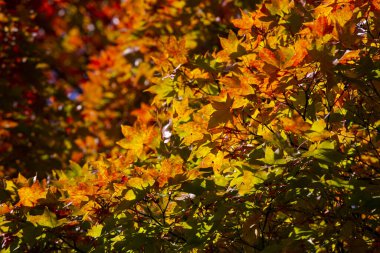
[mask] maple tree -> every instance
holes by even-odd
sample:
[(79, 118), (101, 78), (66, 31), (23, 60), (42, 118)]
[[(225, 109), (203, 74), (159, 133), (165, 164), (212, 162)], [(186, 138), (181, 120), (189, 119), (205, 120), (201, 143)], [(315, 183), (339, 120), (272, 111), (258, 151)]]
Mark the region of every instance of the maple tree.
[[(53, 169), (66, 167), (69, 159), (79, 162), (96, 157), (97, 153), (114, 149), (114, 141), (121, 138), (120, 124), (132, 124), (135, 118), (130, 112), (139, 107), (142, 102), (149, 104), (150, 96), (142, 91), (152, 84), (149, 80), (155, 72), (156, 65), (151, 63), (154, 57), (159, 61), (169, 36), (185, 36), (186, 42), (194, 52), (203, 52), (209, 50), (208, 45), (217, 46), (218, 37), (231, 17), (238, 13), (240, 8), (250, 8), (248, 1), (233, 1), (222, 4), (218, 1), (195, 2), (182, 9), (186, 5), (185, 1), (166, 2), (161, 1), (121, 3), (117, 0), (91, 1), (53, 1), (19, 0), (17, 1), (1, 1), (1, 37), (4, 41), (2, 48), (2, 90), (1, 123), (0, 164), (0, 174), (7, 176), (15, 176), (19, 172), (29, 176), (37, 175), (41, 178)], [(136, 8), (142, 11), (136, 15)]]
[[(105, 155), (94, 156), (82, 166), (72, 160), (67, 170), (53, 170), (47, 179), (26, 178), (22, 175), (1, 181), (0, 230), (4, 251), (137, 252), (376, 252), (380, 242), (379, 210), (380, 202), (380, 137), (380, 5), (379, 1), (328, 0), (320, 1), (269, 0), (256, 3), (233, 1), (127, 1), (114, 5), (107, 1), (103, 2), (113, 23), (104, 33), (108, 41), (102, 50), (93, 50), (85, 68), (86, 80), (75, 79), (82, 92), (77, 102), (83, 108), (78, 115), (82, 120), (76, 124), (86, 127), (89, 132), (68, 141), (85, 150), (92, 136), (109, 148), (118, 135), (113, 133), (115, 123), (126, 120), (118, 131), (123, 135), (114, 148)], [(68, 33), (65, 55), (83, 46), (78, 29), (72, 28)], [(2, 134), (12, 137), (10, 130), (21, 124), (2, 116)]]

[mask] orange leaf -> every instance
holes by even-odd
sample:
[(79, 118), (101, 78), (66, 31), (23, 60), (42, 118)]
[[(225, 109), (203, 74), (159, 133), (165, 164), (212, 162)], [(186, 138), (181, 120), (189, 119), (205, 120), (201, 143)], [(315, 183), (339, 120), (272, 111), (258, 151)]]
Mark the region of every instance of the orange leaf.
[(30, 187), (23, 187), (18, 190), (18, 195), (20, 199), (18, 203), (17, 202), (17, 206), (24, 206), (33, 207), (38, 201), (40, 199), (46, 198), (46, 193), (47, 193), (43, 187), (42, 187), (38, 181), (37, 181)]
[(284, 131), (289, 131), (298, 134), (302, 133), (310, 129), (310, 124), (306, 122), (298, 115), (297, 116), (293, 116), (293, 118), (282, 118), (280, 119), (282, 123)]
[(140, 108), (138, 109), (133, 110), (131, 113), (131, 115), (136, 116), (139, 123), (146, 124), (154, 120), (154, 118), (150, 112), (151, 109), (152, 111), (152, 106), (142, 103)]
[(294, 52), (293, 56), (289, 59), (283, 67), (285, 68), (290, 67), (295, 67), (299, 65), (304, 59), (308, 54), (307, 48), (309, 44), (306, 40), (304, 40), (300, 39), (302, 40), (297, 40), (294, 45)]
[(259, 57), (265, 62), (268, 64), (269, 64), (278, 68), (279, 66), (279, 61), (276, 57), (276, 55), (270, 50), (266, 48), (262, 48), (259, 53)]
[(343, 64), (352, 63), (353, 63), (353, 61), (360, 59), (360, 54), (361, 50), (352, 50), (354, 51), (347, 50), (343, 56), (339, 59), (339, 63)]
[(318, 36), (322, 36), (326, 34), (331, 33), (333, 29), (333, 26), (332, 26), (327, 18), (328, 17), (322, 16), (315, 20), (312, 26), (312, 29), (314, 33)]
[(247, 30), (250, 31), (252, 27), (254, 22), (251, 15), (248, 12), (248, 14), (242, 11), (241, 10), (242, 18), (240, 19), (233, 19), (232, 22), (234, 25), (234, 26), (243, 30)]
[(378, 11), (380, 11), (380, 0), (372, 0), (372, 6)]
[(3, 203), (4, 204), (0, 204), (0, 215), (2, 215), (10, 212), (11, 210), (7, 204)]
[(184, 172), (183, 167), (183, 162), (181, 158), (171, 158), (169, 159), (165, 159), (162, 163), (162, 164), (158, 180), (159, 184), (160, 187), (164, 186), (168, 181), (170, 178), (174, 178), (178, 175), (183, 173)]

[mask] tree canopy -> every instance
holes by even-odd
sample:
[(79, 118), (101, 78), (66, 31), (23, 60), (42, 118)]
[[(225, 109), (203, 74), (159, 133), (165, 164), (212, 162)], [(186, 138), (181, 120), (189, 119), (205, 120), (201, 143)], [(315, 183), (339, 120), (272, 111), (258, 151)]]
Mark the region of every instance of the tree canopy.
[(72, 1), (25, 1), (0, 1), (0, 33), (1, 45), (0, 170), (4, 178), (0, 184), (0, 232), (3, 252), (334, 252), (377, 252), (380, 245), (380, 5), (378, 0), (334, 0), (312, 1), (285, 0), (245, 1), (223, 0), (189, 1), (182, 0)]

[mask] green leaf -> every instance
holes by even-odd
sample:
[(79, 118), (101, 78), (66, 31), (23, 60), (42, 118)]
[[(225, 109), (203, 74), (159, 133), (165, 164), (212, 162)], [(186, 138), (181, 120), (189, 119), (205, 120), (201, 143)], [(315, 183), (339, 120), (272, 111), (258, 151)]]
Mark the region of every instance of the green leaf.
[(174, 79), (173, 81), (171, 77), (166, 77), (168, 78), (163, 78), (160, 82), (152, 86), (145, 90), (156, 95), (154, 99), (153, 104), (159, 104), (159, 101), (169, 99), (171, 102), (175, 94), (175, 84)]
[(271, 147), (267, 146), (266, 145), (265, 152), (265, 157), (264, 162), (268, 164), (274, 164), (275, 160), (274, 157), (274, 153)]
[(27, 221), (31, 222), (32, 223), (36, 226), (42, 226), (46, 227), (53, 228), (59, 225), (57, 219), (56, 215), (54, 213), (50, 212), (48, 208), (46, 206), (45, 209), (42, 215), (27, 215)]
[(73, 161), (70, 161), (70, 170), (67, 170), (66, 173), (65, 173), (68, 178), (74, 178), (80, 176), (82, 174), (82, 170), (81, 166)]
[(344, 155), (339, 152), (335, 149), (335, 142), (325, 141), (317, 145), (312, 145), (309, 150), (301, 155), (304, 157), (313, 157), (321, 161), (329, 163), (336, 163), (340, 161), (344, 158)]
[(215, 176), (214, 180), (216, 185), (218, 186), (222, 186), (223, 187), (227, 186), (229, 181), (228, 180), (225, 176), (219, 175), (215, 175)]

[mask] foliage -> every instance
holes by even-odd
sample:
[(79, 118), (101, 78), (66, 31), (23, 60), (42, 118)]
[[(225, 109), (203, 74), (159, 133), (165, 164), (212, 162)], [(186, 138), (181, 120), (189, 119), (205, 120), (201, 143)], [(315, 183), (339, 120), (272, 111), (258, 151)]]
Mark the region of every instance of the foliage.
[[(150, 96), (142, 91), (151, 85), (151, 78), (158, 68), (152, 59), (159, 61), (165, 51), (165, 41), (171, 35), (183, 38), (194, 53), (202, 53), (217, 47), (218, 35), (224, 33), (231, 17), (239, 13), (239, 8), (249, 8), (248, 1), (230, 1), (222, 4), (220, 0), (194, 1), (190, 3), (183, 1), (135, 1), (124, 3), (114, 0), (92, 1), (55, 1), (20, 0), (16, 1), (1, 1), (0, 8), (1, 39), (3, 40), (1, 56), (2, 62), (0, 118), (1, 122), (0, 163), (0, 175), (15, 176), (19, 171), (28, 176), (44, 177), (53, 169), (66, 168), (68, 159), (78, 162), (94, 158), (98, 152), (110, 151), (114, 146), (115, 140), (121, 139), (120, 124), (133, 124), (135, 118), (131, 112), (139, 108), (141, 103), (149, 104)], [(135, 9), (142, 10), (137, 16)]]
[[(19, 1), (0, 1), (0, 38), (2, 42), (0, 46), (1, 72), (0, 80), (1, 84), (0, 129), (1, 140), (0, 145), (0, 175), (16, 176), (18, 171), (28, 176), (35, 176), (37, 172), (39, 177), (44, 177), (48, 171), (64, 167), (69, 159), (79, 161), (83, 154), (91, 154), (101, 147), (102, 143), (95, 144), (98, 137), (83, 121), (83, 105), (80, 101), (78, 96), (82, 92), (81, 83), (88, 78), (86, 74), (86, 66), (89, 55), (98, 54), (107, 42), (105, 27), (116, 10), (112, 3), (108, 1), (55, 1), (47, 1), (21, 0)], [(107, 4), (109, 8), (102, 8)], [(87, 140), (84, 145), (82, 139)]]
[[(113, 121), (126, 116), (112, 114), (122, 107), (135, 118), (120, 128), (124, 138), (117, 142), (118, 148), (81, 166), (72, 161), (69, 170), (56, 170), (45, 180), (27, 179), (20, 174), (17, 178), (2, 181), (0, 214), (1, 219), (2, 247), (5, 251), (152, 252), (373, 252), (380, 246), (379, 212), (380, 200), (379, 142), (380, 120), (380, 43), (380, 3), (376, 1), (331, 0), (317, 1), (271, 0), (254, 6), (238, 5), (239, 1), (167, 1), (162, 5), (157, 1), (127, 1), (121, 4), (118, 25), (106, 33), (112, 44), (90, 60), (87, 71), (89, 78), (81, 84), (83, 91), (81, 99), (86, 115), (84, 122), (96, 133), (102, 134)], [(220, 22), (215, 19), (222, 13), (227, 17)], [(134, 101), (126, 108), (125, 101)]]

